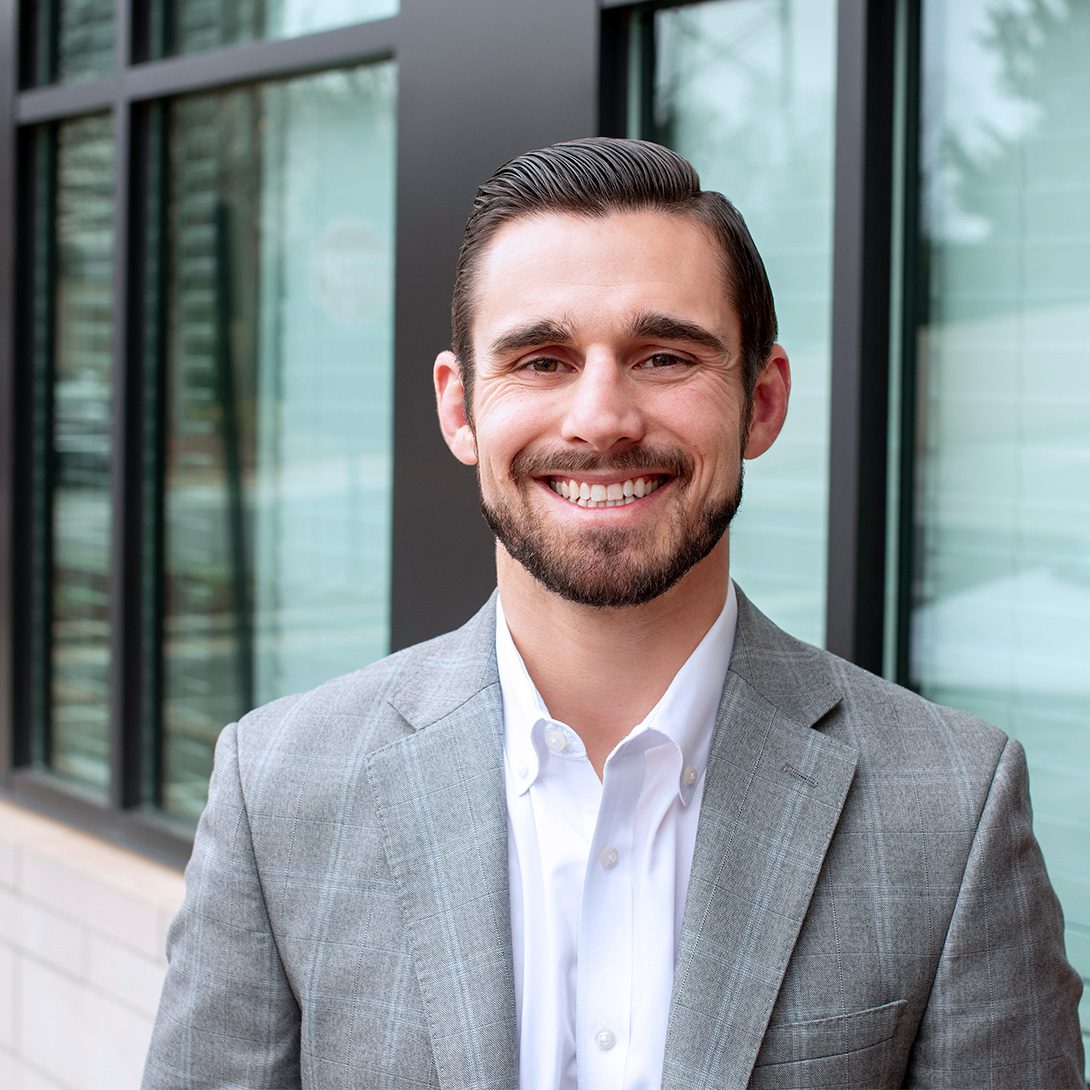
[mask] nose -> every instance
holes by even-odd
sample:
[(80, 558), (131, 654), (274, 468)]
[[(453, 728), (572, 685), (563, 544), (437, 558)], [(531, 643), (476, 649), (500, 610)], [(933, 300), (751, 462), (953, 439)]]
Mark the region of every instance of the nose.
[(619, 446), (628, 446), (641, 440), (644, 434), (645, 422), (639, 399), (639, 391), (621, 363), (609, 353), (588, 355), (576, 379), (570, 384), (562, 429), (563, 438), (569, 442), (586, 444), (596, 450), (604, 451)]

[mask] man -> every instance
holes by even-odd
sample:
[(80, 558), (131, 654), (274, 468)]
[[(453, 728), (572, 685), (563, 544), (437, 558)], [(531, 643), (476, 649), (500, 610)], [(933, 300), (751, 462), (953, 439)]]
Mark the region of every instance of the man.
[(1032, 835), (1022, 748), (972, 717), (935, 706), (780, 632), (728, 581), (728, 525), (740, 501), (743, 461), (770, 448), (786, 416), (790, 376), (762, 263), (738, 213), (674, 153), (647, 143), (588, 139), (525, 154), (502, 168), (480, 189), (460, 256), (453, 308), (453, 346), (434, 365), (440, 425), (453, 454), (478, 472), (483, 512), (496, 535), (498, 595), (463, 629), (251, 714), (224, 732), (187, 880), (187, 899), (170, 936), (171, 965), (147, 1068), (146, 1087), (801, 1087), (1082, 1087), (1077, 978), (1064, 959), (1061, 915)]

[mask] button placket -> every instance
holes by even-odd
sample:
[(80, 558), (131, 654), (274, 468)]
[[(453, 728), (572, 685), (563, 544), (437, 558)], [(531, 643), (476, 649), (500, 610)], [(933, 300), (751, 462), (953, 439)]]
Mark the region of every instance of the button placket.
[(627, 1043), (631, 1025), (633, 977), (632, 858), (633, 817), (643, 781), (643, 755), (639, 750), (615, 753), (608, 762), (603, 779), (601, 803), (585, 876), (578, 938), (577, 1011), (576, 1039), (585, 1043), (577, 1054), (579, 1085), (602, 1090), (622, 1090), (628, 1052)]

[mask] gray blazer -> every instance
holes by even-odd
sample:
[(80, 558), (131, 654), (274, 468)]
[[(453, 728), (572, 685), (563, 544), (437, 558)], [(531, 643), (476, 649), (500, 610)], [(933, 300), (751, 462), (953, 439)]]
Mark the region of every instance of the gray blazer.
[[(739, 594), (739, 623), (708, 766), (668, 1024), (663, 1083), (668, 1088), (1084, 1087), (1076, 1006), (1082, 985), (1064, 956), (1061, 913), (1032, 834), (1023, 749), (999, 731), (965, 714), (938, 707), (780, 631)], [(187, 878), (186, 900), (169, 936), (170, 966), (146, 1069), (145, 1090), (441, 1087), (445, 1090), (513, 1090), (518, 1081), (502, 758), (502, 719), (491, 602), (463, 628), (320, 687), (258, 709), (224, 731)]]

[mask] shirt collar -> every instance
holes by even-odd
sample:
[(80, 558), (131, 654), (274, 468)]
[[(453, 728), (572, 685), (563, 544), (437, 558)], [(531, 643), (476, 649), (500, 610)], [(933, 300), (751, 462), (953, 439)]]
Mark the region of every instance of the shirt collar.
[[(689, 804), (705, 769), (726, 674), (734, 643), (738, 611), (736, 591), (730, 580), (722, 611), (675, 676), (664, 694), (641, 723), (634, 727), (627, 739), (653, 729), (674, 743), (680, 756), (678, 792), (683, 803)], [(541, 760), (541, 737), (545, 726), (554, 722), (528, 673), (508, 629), (501, 601), (497, 597), (496, 618), (496, 656), (504, 710), (504, 743), (517, 794), (525, 793), (537, 778)]]
[(539, 733), (543, 724), (551, 721), (546, 707), (526, 669), (508, 628), (501, 602), (497, 595), (496, 608), (496, 657), (502, 697), (504, 721), (504, 746), (517, 794), (523, 794), (537, 778), (540, 764), (540, 755), (534, 743), (534, 736)]

